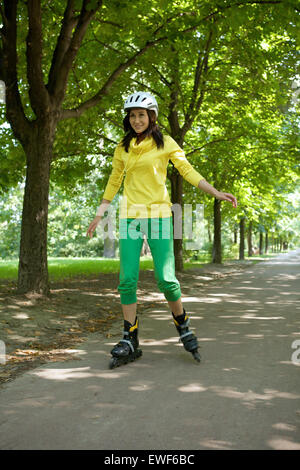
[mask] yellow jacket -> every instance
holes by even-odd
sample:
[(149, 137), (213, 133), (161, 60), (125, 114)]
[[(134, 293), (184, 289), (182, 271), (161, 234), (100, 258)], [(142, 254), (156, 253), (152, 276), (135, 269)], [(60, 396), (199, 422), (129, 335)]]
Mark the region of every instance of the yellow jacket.
[(112, 171), (110, 176), (104, 193), (103, 198), (112, 201), (120, 187), (125, 173), (124, 190), (120, 212), (120, 218), (131, 218), (170, 217), (172, 204), (166, 187), (166, 179), (168, 162), (170, 159), (179, 172), (188, 182), (197, 187), (200, 180), (204, 178), (192, 166), (186, 158), (184, 152), (170, 136), (164, 135), (164, 147), (157, 149), (156, 143), (152, 137), (145, 138), (138, 146), (135, 139), (131, 140), (127, 153), (121, 143), (116, 147), (112, 163)]

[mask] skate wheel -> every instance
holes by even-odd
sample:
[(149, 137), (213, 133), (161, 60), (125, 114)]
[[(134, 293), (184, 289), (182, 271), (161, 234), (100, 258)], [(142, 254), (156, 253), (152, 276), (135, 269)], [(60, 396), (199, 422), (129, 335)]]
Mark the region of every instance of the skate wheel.
[(137, 349), (136, 352), (135, 359), (136, 359), (142, 356), (142, 350), (141, 349)]
[(120, 365), (118, 359), (114, 357), (110, 359), (109, 365), (109, 369), (112, 369), (118, 367)]
[(141, 349), (137, 349), (134, 354), (131, 355), (126, 357), (112, 357), (110, 360), (109, 365), (109, 369), (113, 369), (120, 366), (134, 361), (142, 355), (142, 351)]
[(194, 358), (197, 362), (201, 362), (201, 357), (198, 351), (195, 351), (192, 353)]

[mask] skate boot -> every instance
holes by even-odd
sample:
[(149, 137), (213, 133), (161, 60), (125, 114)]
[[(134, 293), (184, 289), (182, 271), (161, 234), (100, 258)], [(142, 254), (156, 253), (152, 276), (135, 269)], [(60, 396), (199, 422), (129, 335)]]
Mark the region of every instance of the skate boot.
[(183, 314), (179, 316), (175, 316), (172, 311), (174, 323), (179, 334), (182, 342), (186, 351), (191, 352), (194, 358), (199, 363), (201, 359), (198, 349), (199, 345), (198, 344), (197, 337), (189, 330), (189, 326), (190, 320), (185, 311), (185, 309)]
[(137, 317), (133, 326), (130, 322), (124, 320), (124, 324), (123, 339), (120, 340), (118, 344), (115, 345), (111, 351), (112, 357), (109, 364), (109, 368), (112, 369), (121, 365), (126, 364), (133, 361), (142, 355), (142, 350), (138, 348), (139, 344), (138, 337), (138, 322)]

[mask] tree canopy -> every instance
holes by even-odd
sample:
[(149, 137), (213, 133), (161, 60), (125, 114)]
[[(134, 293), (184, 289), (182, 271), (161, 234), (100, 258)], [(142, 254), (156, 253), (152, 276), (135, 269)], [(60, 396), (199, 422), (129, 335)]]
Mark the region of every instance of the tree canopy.
[[(32, 288), (33, 277), (38, 276), (35, 266), (40, 265), (40, 273), (46, 270), (46, 235), (49, 188), (60, 187), (71, 197), (78, 185), (88, 185), (96, 169), (99, 199), (91, 198), (91, 204), (98, 205), (109, 175), (113, 151), (122, 134), (123, 99), (133, 91), (143, 89), (155, 94), (159, 103), (159, 123), (164, 132), (171, 134), (185, 150), (188, 158), (195, 168), (218, 189), (235, 193), (240, 201), (238, 212), (224, 206), (222, 214), (235, 220), (245, 216), (254, 221), (265, 220), (274, 200), (280, 201), (299, 176), (298, 130), (299, 124), (297, 93), (297, 32), (299, 13), (298, 2), (274, 0), (207, 1), (189, 0), (171, 2), (166, 0), (137, 1), (65, 0), (42, 1), (38, 0), (2, 0), (1, 5), (0, 79), (4, 82), (6, 91), (5, 104), (1, 105), (0, 193), (4, 195), (26, 176), (22, 222), (20, 269), (23, 274), (24, 289)], [(213, 201), (181, 180), (171, 166), (168, 173), (173, 202), (195, 202), (202, 199), (211, 213)], [(33, 238), (41, 240), (31, 261)], [(30, 282), (24, 273), (32, 270)]]

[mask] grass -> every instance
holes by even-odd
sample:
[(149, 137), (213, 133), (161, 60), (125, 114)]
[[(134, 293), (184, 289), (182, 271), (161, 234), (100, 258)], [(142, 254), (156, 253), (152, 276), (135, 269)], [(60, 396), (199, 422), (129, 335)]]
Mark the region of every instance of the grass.
[[(87, 278), (102, 273), (115, 273), (119, 272), (119, 259), (95, 258), (54, 258), (48, 257), (48, 263), (49, 281), (58, 281), (63, 279), (80, 278)], [(16, 281), (18, 274), (18, 259), (12, 260), (0, 260), (0, 279), (7, 280)], [(184, 269), (195, 268), (199, 268), (204, 264), (210, 262), (210, 260), (206, 253), (201, 253), (198, 260), (186, 262), (184, 264)], [(154, 269), (152, 257), (150, 256), (143, 256), (140, 261), (140, 270), (152, 270)], [(277, 255), (277, 252), (262, 256), (245, 257), (245, 260), (250, 260), (255, 263), (267, 259), (271, 258)], [(225, 258), (226, 262), (231, 258)]]
[[(119, 259), (95, 258), (54, 258), (48, 257), (48, 263), (49, 281), (56, 281), (71, 278), (78, 278), (82, 277), (86, 278), (101, 273), (118, 273), (120, 264)], [(0, 260), (0, 279), (17, 280), (18, 272), (18, 260)], [(153, 263), (152, 259), (141, 259), (140, 265), (140, 269), (144, 270), (153, 269)]]

